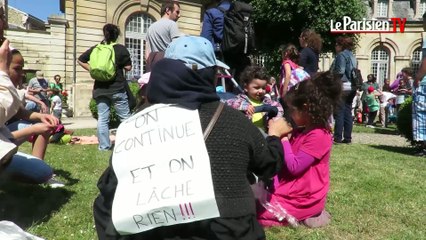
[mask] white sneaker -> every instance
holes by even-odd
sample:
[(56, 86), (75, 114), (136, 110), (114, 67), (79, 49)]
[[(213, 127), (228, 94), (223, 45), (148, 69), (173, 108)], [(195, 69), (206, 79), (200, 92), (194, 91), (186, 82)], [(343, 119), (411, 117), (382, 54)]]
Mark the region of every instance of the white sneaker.
[(367, 128), (375, 128), (375, 126), (371, 125), (366, 125)]
[(47, 181), (46, 184), (50, 186), (52, 188), (61, 188), (65, 186), (66, 185), (62, 182), (58, 180), (53, 177)]

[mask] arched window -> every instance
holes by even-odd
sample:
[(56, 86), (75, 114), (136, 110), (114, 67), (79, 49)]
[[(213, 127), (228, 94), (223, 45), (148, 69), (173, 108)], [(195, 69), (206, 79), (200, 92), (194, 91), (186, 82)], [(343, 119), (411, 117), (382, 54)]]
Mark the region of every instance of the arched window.
[(379, 17), (387, 17), (388, 15), (388, 1), (386, 0), (378, 0), (377, 3), (376, 12), (376, 16)]
[(137, 13), (132, 15), (127, 19), (125, 29), (125, 45), (129, 51), (131, 56), (132, 64), (132, 70), (126, 74), (127, 80), (137, 79), (144, 73), (145, 57), (145, 48), (146, 44), (145, 40), (147, 31), (149, 27), (154, 21), (148, 15), (141, 13)]
[(414, 50), (412, 55), (411, 62), (411, 67), (413, 71), (413, 75), (414, 77), (420, 67), (422, 56), (422, 51), (421, 47), (418, 47), (418, 48)]
[(381, 86), (383, 86), (384, 80), (386, 78), (388, 78), (389, 66), (389, 53), (387, 49), (383, 47), (377, 47), (372, 51), (371, 56), (371, 73), (375, 75), (377, 80), (377, 83)]
[(419, 6), (419, 14), (417, 15), (421, 16), (425, 13), (426, 9), (426, 0), (421, 0)]

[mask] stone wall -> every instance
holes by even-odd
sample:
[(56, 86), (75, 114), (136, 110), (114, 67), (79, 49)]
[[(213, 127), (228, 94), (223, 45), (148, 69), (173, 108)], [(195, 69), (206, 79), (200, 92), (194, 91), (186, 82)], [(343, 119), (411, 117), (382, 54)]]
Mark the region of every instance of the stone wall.
[[(21, 52), (25, 60), (25, 64), (24, 68), (25, 70), (34, 72), (39, 70), (44, 72), (46, 79), (53, 80), (53, 76), (57, 74), (64, 76), (66, 75), (65, 66), (65, 61), (66, 57), (65, 50), (65, 30), (67, 26), (67, 22), (62, 18), (57, 19), (49, 19), (49, 27), (47, 31), (43, 31), (16, 29), (9, 29), (5, 31), (5, 35), (10, 41), (12, 46)], [(66, 86), (68, 89), (72, 86)]]

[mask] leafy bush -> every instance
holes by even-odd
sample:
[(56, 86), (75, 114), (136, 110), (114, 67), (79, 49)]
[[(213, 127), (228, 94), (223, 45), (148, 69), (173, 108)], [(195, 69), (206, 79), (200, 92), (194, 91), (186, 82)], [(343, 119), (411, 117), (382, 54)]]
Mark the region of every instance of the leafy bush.
[[(120, 122), (120, 120), (113, 106), (111, 106), (110, 111), (109, 128), (111, 129), (116, 128), (119, 126)], [(98, 114), (95, 100), (93, 99), (90, 100), (89, 107), (93, 118), (98, 119)], [(136, 82), (129, 82), (129, 86), (131, 91), (135, 97), (137, 99), (138, 99), (137, 94), (139, 90), (139, 86), (138, 85)]]
[(28, 72), (25, 74), (25, 78), (24, 83), (29, 83), (29, 82), (32, 78), (36, 77), (35, 72)]
[(405, 101), (400, 107), (397, 116), (397, 121), (396, 123), (398, 131), (409, 141), (413, 144), (412, 123), (412, 98), (410, 97), (405, 100)]

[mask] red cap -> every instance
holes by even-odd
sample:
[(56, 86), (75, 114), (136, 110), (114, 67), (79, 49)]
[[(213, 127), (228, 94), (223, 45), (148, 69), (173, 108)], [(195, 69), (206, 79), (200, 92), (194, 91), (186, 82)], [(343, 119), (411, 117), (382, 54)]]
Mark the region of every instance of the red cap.
[(373, 86), (369, 86), (368, 89), (369, 94), (370, 93), (374, 91), (375, 90)]

